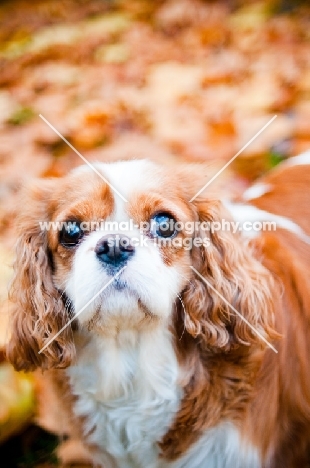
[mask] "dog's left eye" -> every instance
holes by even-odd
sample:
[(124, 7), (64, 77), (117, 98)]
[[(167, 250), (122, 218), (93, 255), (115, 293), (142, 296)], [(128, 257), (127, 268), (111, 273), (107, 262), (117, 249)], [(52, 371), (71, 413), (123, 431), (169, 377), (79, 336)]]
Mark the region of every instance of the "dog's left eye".
[(76, 245), (82, 238), (84, 235), (84, 233), (79, 224), (80, 223), (74, 222), (70, 222), (66, 224), (68, 225), (64, 225), (60, 233), (60, 243), (66, 247), (72, 247)]
[(154, 237), (162, 237), (166, 238), (174, 236), (176, 233), (175, 225), (176, 221), (174, 217), (171, 214), (162, 212), (164, 213), (159, 213), (152, 217), (151, 222), (150, 234)]

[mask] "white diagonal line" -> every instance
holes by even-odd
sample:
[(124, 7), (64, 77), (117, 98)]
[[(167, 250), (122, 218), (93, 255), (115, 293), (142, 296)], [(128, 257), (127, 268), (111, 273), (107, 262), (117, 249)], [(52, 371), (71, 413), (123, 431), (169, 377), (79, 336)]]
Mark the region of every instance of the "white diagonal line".
[(93, 166), (76, 148), (58, 131), (45, 117), (40, 114), (39, 113), (40, 118), (62, 139), (86, 164), (106, 183), (110, 186), (110, 187), (123, 201), (128, 202), (128, 201), (111, 183)]
[(107, 283), (88, 301), (86, 305), (84, 305), (82, 309), (71, 319), (67, 322), (65, 326), (61, 328), (61, 330), (49, 340), (47, 344), (45, 344), (43, 348), (38, 352), (39, 354), (43, 352), (59, 335), (62, 331), (72, 323), (72, 321), (76, 319), (99, 295), (114, 281), (114, 279), (118, 277), (127, 266), (125, 266)]
[(276, 119), (277, 115), (274, 115), (253, 137), (228, 161), (205, 185), (190, 199), (190, 203), (213, 182), (230, 164), (248, 147), (265, 129)]
[(215, 292), (239, 317), (247, 324), (256, 335), (260, 337), (260, 339), (266, 343), (275, 353), (279, 353), (278, 352), (274, 346), (270, 343), (266, 339), (247, 319), (228, 302), (212, 285), (192, 266), (190, 268)]

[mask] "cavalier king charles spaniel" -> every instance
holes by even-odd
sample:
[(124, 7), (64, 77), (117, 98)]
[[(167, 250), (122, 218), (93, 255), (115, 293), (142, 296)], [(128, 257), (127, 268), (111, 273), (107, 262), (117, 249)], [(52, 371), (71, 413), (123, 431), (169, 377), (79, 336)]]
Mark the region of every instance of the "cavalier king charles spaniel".
[[(37, 181), (26, 190), (20, 209), (14, 278), (11, 289), (11, 331), (7, 349), (8, 359), (18, 371), (40, 371), (42, 387), (51, 388), (45, 404), (56, 421), (56, 429), (67, 437), (64, 444), (80, 440), (81, 458), (86, 457), (95, 466), (106, 468), (305, 468), (309, 462), (310, 428), (310, 152), (283, 162), (235, 201), (216, 200), (206, 195), (195, 197), (196, 192), (206, 181), (199, 166), (173, 168), (146, 160), (132, 160), (81, 166), (62, 178)], [(256, 229), (268, 221), (276, 225), (275, 229)]]

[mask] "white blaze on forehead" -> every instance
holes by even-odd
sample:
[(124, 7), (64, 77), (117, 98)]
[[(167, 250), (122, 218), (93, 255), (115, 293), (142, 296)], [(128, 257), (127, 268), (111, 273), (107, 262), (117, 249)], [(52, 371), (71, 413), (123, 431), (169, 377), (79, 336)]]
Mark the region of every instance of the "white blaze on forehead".
[[(109, 182), (129, 201), (131, 200), (134, 193), (137, 192), (142, 192), (147, 193), (151, 190), (158, 189), (159, 181), (158, 167), (147, 160), (135, 160), (133, 161), (122, 161), (110, 164), (104, 164), (100, 165), (100, 169)], [(127, 203), (122, 200), (118, 195), (114, 193), (114, 209), (109, 219), (114, 220), (119, 222), (129, 220), (126, 207)]]
[(135, 160), (131, 161), (120, 161), (115, 163), (98, 165), (98, 168), (112, 185), (114, 186), (129, 200), (132, 194), (137, 191), (146, 191), (152, 189), (158, 189), (160, 174), (160, 167), (147, 160)]
[[(140, 160), (119, 161), (111, 163), (94, 162), (92, 165), (97, 171), (101, 173), (108, 182), (114, 187), (128, 200), (135, 191), (141, 191), (153, 189), (158, 189), (162, 168), (148, 160), (142, 159)], [(90, 173), (93, 169), (87, 165), (82, 165), (72, 171), (72, 174)]]
[[(101, 173), (106, 180), (129, 202), (132, 197), (135, 192), (148, 193), (152, 190), (159, 191), (162, 171), (160, 167), (148, 160), (130, 160), (128, 161), (120, 161), (112, 163), (105, 163), (97, 162), (93, 163), (94, 168)], [(115, 208), (109, 219), (120, 222), (130, 219), (126, 213), (126, 202), (113, 190), (114, 202)], [(87, 173), (92, 170), (89, 166), (83, 165), (72, 171), (75, 173)]]

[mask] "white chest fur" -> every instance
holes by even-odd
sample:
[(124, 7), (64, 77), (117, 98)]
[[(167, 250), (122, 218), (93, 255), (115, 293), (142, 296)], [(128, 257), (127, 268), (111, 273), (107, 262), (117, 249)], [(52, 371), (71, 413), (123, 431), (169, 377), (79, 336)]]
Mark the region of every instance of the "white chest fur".
[(165, 330), (158, 330), (151, 335), (138, 337), (128, 332), (122, 336), (121, 341), (94, 336), (89, 343), (78, 352), (77, 364), (68, 370), (73, 391), (78, 397), (75, 407), (76, 414), (85, 417), (85, 439), (99, 448), (96, 461), (100, 467), (111, 468), (229, 468), (261, 468), (257, 451), (252, 446), (242, 447), (238, 430), (228, 421), (206, 432), (196, 444), (179, 460), (169, 463), (159, 458), (157, 443), (168, 430), (179, 407), (182, 396), (182, 392), (178, 385), (178, 379), (180, 372), (173, 348), (170, 334)]
[(239, 431), (235, 425), (230, 422), (224, 422), (207, 431), (189, 450), (185, 455), (168, 467), (171, 468), (261, 468), (262, 466), (259, 454), (257, 449), (251, 445), (242, 443)]
[(164, 465), (159, 463), (157, 443), (167, 431), (179, 406), (182, 394), (177, 384), (179, 370), (169, 332), (161, 329), (145, 336), (137, 336), (129, 331), (119, 339), (110, 339), (94, 336), (89, 344), (79, 351), (77, 364), (68, 370), (69, 375), (74, 394), (79, 397), (75, 406), (76, 414), (86, 417), (85, 436), (88, 441), (96, 445), (102, 452), (102, 464), (107, 468), (104, 454), (105, 450), (114, 458), (117, 468), (157, 468)]

